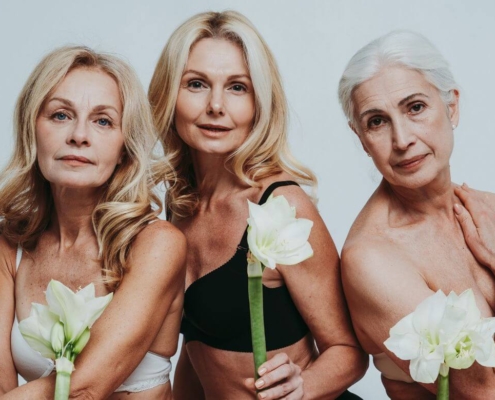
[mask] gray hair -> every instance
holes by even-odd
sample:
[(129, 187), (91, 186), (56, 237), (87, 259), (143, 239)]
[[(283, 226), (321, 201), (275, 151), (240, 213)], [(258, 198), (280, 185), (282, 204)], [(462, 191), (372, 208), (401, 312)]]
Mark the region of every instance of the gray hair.
[(451, 72), (447, 61), (428, 39), (416, 32), (401, 30), (396, 30), (374, 40), (359, 50), (351, 59), (345, 69), (339, 83), (338, 94), (340, 103), (349, 122), (354, 123), (354, 107), (352, 96), (355, 89), (361, 84), (374, 76), (383, 68), (389, 66), (402, 66), (420, 72), (428, 82), (437, 88), (443, 101), (447, 105), (451, 104), (454, 98), (453, 90), (458, 90), (458, 86)]

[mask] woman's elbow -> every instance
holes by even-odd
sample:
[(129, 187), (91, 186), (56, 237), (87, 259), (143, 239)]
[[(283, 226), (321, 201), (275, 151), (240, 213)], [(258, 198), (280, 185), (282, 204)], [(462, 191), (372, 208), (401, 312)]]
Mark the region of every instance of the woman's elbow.
[(352, 355), (350, 359), (351, 370), (349, 374), (353, 379), (354, 383), (362, 379), (366, 372), (369, 366), (369, 355), (363, 351), (360, 347), (352, 347)]
[(96, 393), (96, 392), (94, 387), (90, 387), (72, 388), (71, 386), (70, 396), (69, 394), (69, 399), (78, 400), (100, 400), (104, 398), (106, 397), (101, 394)]

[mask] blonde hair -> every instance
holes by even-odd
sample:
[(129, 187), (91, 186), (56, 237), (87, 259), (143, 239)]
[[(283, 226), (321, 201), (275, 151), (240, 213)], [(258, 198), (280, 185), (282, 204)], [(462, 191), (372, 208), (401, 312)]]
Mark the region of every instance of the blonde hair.
[(50, 223), (54, 206), (49, 182), (45, 180), (37, 166), (37, 151), (35, 133), (36, 120), (45, 100), (70, 71), (80, 67), (103, 71), (113, 78), (118, 85), (123, 106), (122, 127), (124, 138), (124, 157), (105, 186), (103, 194), (93, 213), (93, 224), (98, 243), (104, 281), (110, 289), (116, 290), (127, 268), (127, 257), (133, 240), (143, 227), (161, 212), (161, 201), (152, 191), (154, 186), (149, 159), (157, 139), (150, 108), (144, 91), (134, 71), (125, 62), (114, 56), (96, 52), (83, 46), (67, 46), (55, 50), (44, 57), (31, 74), (17, 101), (14, 118), (16, 138), (14, 154), (0, 176), (0, 215), (3, 219), (0, 232), (12, 244), (31, 249), (35, 246), (40, 236)]
[(233, 11), (227, 11), (222, 13), (212, 12), (200, 13), (187, 20), (175, 30), (166, 45), (157, 64), (150, 85), (148, 94), (152, 107), (155, 124), (171, 168), (161, 171), (167, 188), (166, 199), (167, 208), (180, 219), (194, 214), (198, 204), (198, 192), (188, 147), (180, 138), (174, 126), (175, 107), (182, 75), (187, 63), (190, 51), (197, 42), (205, 38), (225, 39), (236, 44), (242, 49), (250, 73), (255, 95), (255, 115), (252, 131), (243, 144), (228, 158), (229, 168), (242, 181), (251, 186), (257, 186), (260, 179), (285, 171), (294, 176), (300, 183), (312, 186), (316, 186), (316, 178), (310, 170), (298, 163), (289, 150), (287, 135), (287, 104), (276, 62), (266, 43), (251, 22), (245, 16)]

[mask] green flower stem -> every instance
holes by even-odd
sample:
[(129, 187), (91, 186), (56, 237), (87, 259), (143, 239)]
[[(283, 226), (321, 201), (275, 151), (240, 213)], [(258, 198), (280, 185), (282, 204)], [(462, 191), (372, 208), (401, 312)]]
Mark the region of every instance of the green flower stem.
[(449, 374), (447, 369), (447, 372), (444, 377), (441, 372), (438, 377), (437, 384), (437, 400), (448, 400), (449, 398)]
[(68, 400), (70, 391), (70, 377), (73, 370), (73, 362), (65, 357), (61, 357), (56, 360), (56, 372), (57, 370), (56, 378), (56, 382), (54, 400)]
[(250, 270), (248, 273), (248, 290), (249, 294), (250, 316), (254, 360), (255, 368), (255, 376), (257, 380), (259, 378), (258, 369), (267, 360), (263, 310), (263, 296), (261, 271), (257, 271), (252, 274)]
[(57, 372), (56, 377), (56, 383), (54, 400), (68, 400), (69, 396), (70, 388), (70, 378), (71, 374), (67, 372)]

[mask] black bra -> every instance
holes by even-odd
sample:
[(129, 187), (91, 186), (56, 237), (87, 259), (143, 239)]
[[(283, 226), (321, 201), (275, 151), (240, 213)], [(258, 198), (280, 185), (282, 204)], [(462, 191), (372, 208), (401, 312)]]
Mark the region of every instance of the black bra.
[[(192, 341), (199, 341), (215, 348), (238, 352), (252, 352), (248, 295), (247, 258), (247, 228), (234, 255), (228, 262), (192, 283), (185, 292), (184, 307), (184, 313), (181, 328), (186, 343)], [(295, 343), (304, 337), (310, 331), (297, 309), (286, 286), (273, 288), (263, 287), (265, 329), (267, 350), (273, 350), (285, 347)], [(271, 193), (278, 187), (298, 184), (292, 181), (273, 182), (263, 194), (259, 204), (265, 203)]]

